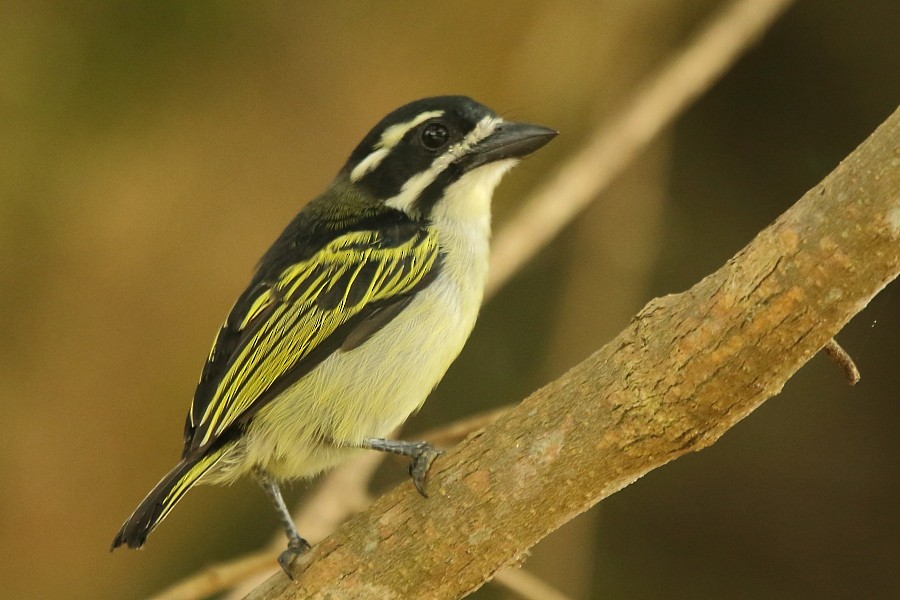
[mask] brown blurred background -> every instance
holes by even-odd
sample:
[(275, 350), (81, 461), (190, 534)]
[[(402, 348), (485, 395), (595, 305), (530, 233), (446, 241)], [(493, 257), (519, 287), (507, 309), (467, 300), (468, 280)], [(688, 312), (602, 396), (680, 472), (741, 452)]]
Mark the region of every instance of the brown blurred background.
[[(265, 247), (299, 208), (325, 186), (362, 135), (385, 113), (410, 99), (440, 93), (467, 93), (506, 115), (556, 127), (563, 135), (510, 175), (495, 197), (498, 229), (527, 193), (634, 93), (634, 87), (680, 45), (719, 3), (711, 0), (625, 0), (538, 2), (183, 3), (179, 2), (71, 3), (9, 0), (0, 5), (0, 404), (4, 424), (0, 444), (0, 598), (133, 598), (145, 596), (204, 566), (258, 548), (278, 528), (268, 501), (252, 482), (193, 491), (152, 537), (144, 551), (107, 553), (117, 526), (179, 455), (182, 420), (213, 335)], [(896, 108), (900, 94), (900, 2), (802, 1), (557, 241), (486, 306), (468, 347), (408, 431), (420, 430), (496, 405), (514, 402), (603, 344), (651, 297), (682, 290), (719, 266), (832, 168)], [(838, 336), (862, 368), (863, 382), (851, 390), (828, 360), (817, 356), (774, 398), (710, 448), (653, 472), (540, 544), (525, 565), (576, 599), (762, 598), (900, 598), (900, 295), (894, 283)], [(391, 465), (379, 486), (402, 480), (402, 469)], [(488, 585), (476, 598), (509, 597)], [(309, 488), (302, 482), (292, 489), (297, 499)]]

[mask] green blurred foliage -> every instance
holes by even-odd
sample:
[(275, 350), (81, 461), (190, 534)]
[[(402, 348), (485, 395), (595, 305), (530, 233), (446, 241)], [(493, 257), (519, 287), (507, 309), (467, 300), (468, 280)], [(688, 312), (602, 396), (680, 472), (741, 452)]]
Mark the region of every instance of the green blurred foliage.
[[(636, 85), (684, 41), (716, 4), (710, 0), (483, 3), (485, 2), (109, 3), (4, 2), (0, 9), (0, 404), (6, 421), (0, 445), (0, 525), (2, 597), (141, 598), (208, 564), (257, 548), (278, 528), (265, 497), (250, 483), (193, 491), (140, 552), (106, 552), (117, 526), (179, 454), (182, 419), (212, 336), (266, 245), (296, 211), (325, 185), (357, 141), (385, 112), (410, 99), (438, 93), (466, 93), (511, 116), (557, 127), (563, 135), (506, 179), (495, 200), (499, 228), (522, 197), (631, 97)], [(466, 350), (408, 430), (418, 430), (520, 398), (604, 343), (651, 297), (684, 289), (725, 261), (826, 173), (898, 106), (900, 5), (894, 0), (871, 0), (862, 6), (827, 0), (799, 3), (574, 225), (487, 306)], [(900, 308), (895, 283), (839, 336), (863, 370), (863, 383), (851, 390), (828, 361), (817, 356), (771, 401), (708, 450), (655, 471), (538, 546), (527, 566), (576, 598), (827, 598), (900, 596), (900, 467), (899, 404)], [(403, 474), (390, 464), (381, 476), (394, 484)], [(504, 597), (488, 585), (476, 597)]]

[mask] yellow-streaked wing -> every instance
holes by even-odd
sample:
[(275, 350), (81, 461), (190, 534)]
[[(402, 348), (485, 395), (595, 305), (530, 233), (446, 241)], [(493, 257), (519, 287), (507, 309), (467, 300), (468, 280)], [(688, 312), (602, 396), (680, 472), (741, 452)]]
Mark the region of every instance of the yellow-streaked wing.
[[(434, 280), (440, 265), (437, 239), (431, 230), (415, 226), (398, 237), (396, 228), (389, 234), (376, 230), (351, 232), (336, 238), (310, 257), (285, 268), (275, 281), (249, 289), (236, 306), (216, 340), (207, 363), (221, 365), (222, 373), (204, 390), (202, 380), (188, 416), (185, 454), (206, 448), (235, 423), (244, 423), (265, 404), (343, 345), (347, 350), (360, 344), (399, 312), (396, 308)], [(218, 355), (223, 348), (230, 352), (228, 358)]]

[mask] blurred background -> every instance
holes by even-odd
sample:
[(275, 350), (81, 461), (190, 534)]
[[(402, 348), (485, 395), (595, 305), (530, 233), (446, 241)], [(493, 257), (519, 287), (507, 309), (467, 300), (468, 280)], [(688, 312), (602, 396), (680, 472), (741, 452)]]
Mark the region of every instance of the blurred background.
[[(388, 111), (419, 96), (466, 93), (506, 115), (559, 128), (559, 138), (510, 174), (495, 196), (495, 226), (501, 229), (521, 199), (635, 94), (635, 87), (681, 45), (721, 2), (710, 0), (638, 0), (409, 3), (405, 2), (201, 3), (170, 2), (72, 3), (8, 0), (0, 4), (0, 404), (4, 422), (0, 445), (0, 597), (141, 598), (207, 565), (257, 549), (278, 529), (268, 501), (252, 482), (192, 491), (139, 552), (107, 552), (115, 531), (141, 498), (179, 457), (183, 419), (214, 333), (267, 245), (305, 202), (324, 188), (364, 133)], [(896, 108), (900, 97), (900, 2), (876, 0), (854, 5), (836, 0), (804, 1), (794, 6), (740, 62), (652, 145), (589, 210), (488, 304), (464, 353), (406, 432), (415, 432), (521, 398), (602, 346), (653, 296), (682, 291), (719, 266), (826, 174)], [(831, 362), (818, 355), (773, 398), (712, 447), (649, 474), (537, 545), (525, 566), (575, 599), (790, 598), (900, 598), (900, 294), (895, 282), (838, 336), (862, 370), (862, 383), (851, 389)], [(403, 469), (383, 468), (378, 489), (403, 480)], [(488, 584), (474, 598), (509, 598)], [(298, 500), (311, 486), (298, 482), (291, 495)]]

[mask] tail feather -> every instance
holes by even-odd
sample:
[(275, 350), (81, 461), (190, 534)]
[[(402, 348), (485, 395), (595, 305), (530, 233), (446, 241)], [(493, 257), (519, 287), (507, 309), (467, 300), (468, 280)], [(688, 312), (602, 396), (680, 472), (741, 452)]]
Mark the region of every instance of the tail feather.
[(130, 517), (126, 520), (112, 542), (111, 551), (124, 544), (133, 549), (141, 547), (150, 533), (168, 514), (171, 510), (200, 477), (216, 464), (221, 457), (224, 449), (197, 458), (184, 459), (161, 480), (142, 501)]

